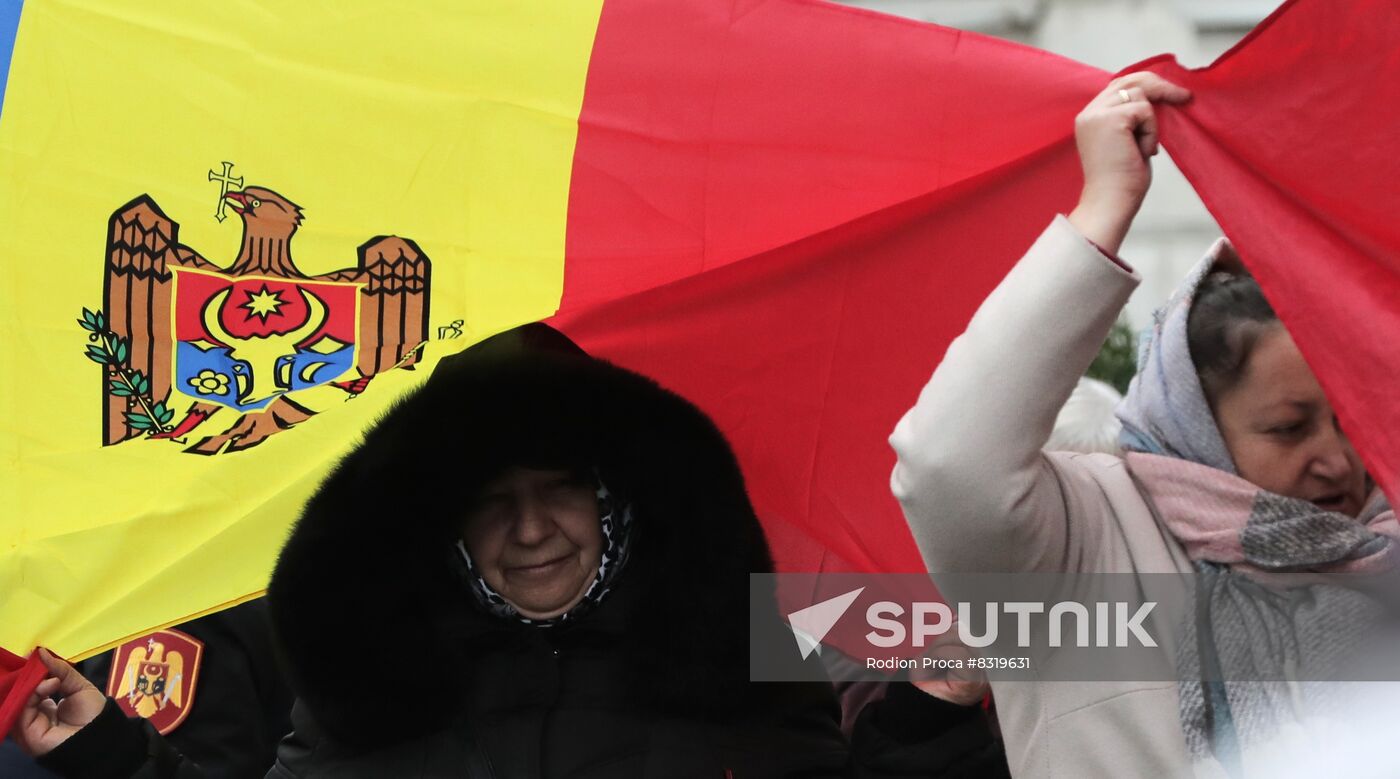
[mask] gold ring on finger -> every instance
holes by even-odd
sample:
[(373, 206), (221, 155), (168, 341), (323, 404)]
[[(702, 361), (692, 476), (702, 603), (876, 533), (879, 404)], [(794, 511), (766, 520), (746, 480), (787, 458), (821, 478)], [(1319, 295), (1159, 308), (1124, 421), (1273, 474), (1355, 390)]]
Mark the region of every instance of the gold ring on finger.
[(1133, 101), (1133, 98), (1130, 92), (1126, 89), (1118, 89), (1118, 95), (1122, 103), (1128, 103)]

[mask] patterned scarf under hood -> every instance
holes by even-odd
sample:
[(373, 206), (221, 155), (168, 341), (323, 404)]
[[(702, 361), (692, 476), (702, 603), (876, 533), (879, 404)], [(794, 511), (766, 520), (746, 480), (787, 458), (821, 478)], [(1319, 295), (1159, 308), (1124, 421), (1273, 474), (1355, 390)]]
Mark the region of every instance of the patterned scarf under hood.
[(1215, 421), (1188, 350), (1187, 322), (1195, 292), (1212, 271), (1244, 272), (1230, 244), (1222, 238), (1190, 273), (1141, 339), (1138, 372), (1117, 414), (1124, 426), (1120, 440), (1128, 467), (1169, 532), (1181, 543), (1197, 571), (1194, 615), (1184, 628), (1178, 656), (1181, 725), (1198, 774), (1242, 776), (1271, 740), (1302, 732), (1303, 723), (1344, 709), (1340, 685), (1319, 681), (1337, 670), (1338, 662), (1358, 648), (1361, 633), (1384, 613), (1379, 602), (1360, 590), (1300, 577), (1284, 580), (1281, 574), (1392, 573), (1397, 569), (1400, 527), (1384, 495), (1375, 490), (1358, 518), (1326, 511), (1312, 503), (1267, 492), (1240, 477)]

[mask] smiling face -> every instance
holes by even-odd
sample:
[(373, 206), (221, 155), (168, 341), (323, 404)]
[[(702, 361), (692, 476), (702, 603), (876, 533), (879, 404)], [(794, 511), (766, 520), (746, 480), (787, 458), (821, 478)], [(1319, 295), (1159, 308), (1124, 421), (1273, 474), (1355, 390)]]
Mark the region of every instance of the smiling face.
[(548, 619), (561, 615), (579, 602), (596, 575), (601, 558), (603, 542), (596, 490), (591, 480), (571, 471), (512, 468), (487, 484), (469, 506), (461, 538), (484, 581), (524, 616), (531, 619)]
[(1215, 398), (1215, 419), (1240, 476), (1264, 489), (1285, 496), (1308, 500), (1327, 510), (1357, 516), (1367, 498), (1368, 480), (1363, 464), (1340, 427), (1332, 407), (1288, 332), (1277, 324), (1259, 336), (1237, 382)]

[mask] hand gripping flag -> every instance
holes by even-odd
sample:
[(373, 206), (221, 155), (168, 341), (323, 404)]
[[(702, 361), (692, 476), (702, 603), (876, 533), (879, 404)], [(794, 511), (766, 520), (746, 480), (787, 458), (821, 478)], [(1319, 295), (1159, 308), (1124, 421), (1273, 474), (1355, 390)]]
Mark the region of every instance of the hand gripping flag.
[[(710, 411), (734, 444), (782, 569), (918, 571), (922, 566), (889, 491), (886, 435), (977, 306), (1055, 212), (1070, 208), (1079, 185), (1071, 118), (1109, 75), (1050, 54), (980, 36), (815, 2), (561, 2), (527, 9), (499, 2), (188, 8), (128, 0), (27, 0), (20, 12), (0, 115), (0, 328), (0, 495), (0, 646), (24, 653), (39, 642), (74, 657), (260, 593), (286, 530), (328, 466), (384, 408), (443, 356), (506, 326), (545, 317), (597, 354), (653, 375)], [(1299, 83), (1367, 69), (1372, 97), (1394, 83), (1378, 45), (1392, 12), (1379, 2), (1299, 0), (1213, 69), (1172, 73), (1197, 91), (1193, 105), (1166, 117), (1167, 141), (1275, 300), (1351, 426), (1374, 422), (1386, 430), (1358, 441), (1382, 484), (1393, 483), (1393, 449), (1377, 449), (1397, 430), (1371, 376), (1318, 355), (1354, 332), (1332, 328), (1344, 300), (1304, 289), (1318, 263), (1370, 261), (1363, 269), (1329, 275), (1363, 315), (1393, 320), (1394, 240), (1379, 217), (1386, 157), (1308, 156), (1334, 182), (1363, 173), (1372, 188), (1339, 192), (1283, 163), (1326, 130), (1332, 151), (1378, 147), (1383, 118), (1338, 124), (1317, 111), (1260, 125), (1239, 116), (1288, 113)], [(1274, 251), (1241, 195), (1259, 192), (1279, 219), (1305, 220), (1309, 256)], [(1320, 70), (1299, 31), (1315, 28), (1368, 57)], [(1376, 372), (1395, 369), (1381, 333), (1370, 340)], [(11, 705), (34, 681), (33, 663), (9, 682)]]

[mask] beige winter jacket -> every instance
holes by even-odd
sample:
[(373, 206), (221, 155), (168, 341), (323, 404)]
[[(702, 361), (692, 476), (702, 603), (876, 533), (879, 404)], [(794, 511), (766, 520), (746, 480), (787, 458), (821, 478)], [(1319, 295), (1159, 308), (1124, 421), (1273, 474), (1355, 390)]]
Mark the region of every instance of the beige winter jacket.
[[(1160, 525), (1119, 458), (1102, 454), (1041, 453), (1059, 410), (1092, 360), (1139, 278), (1103, 255), (1063, 218), (1058, 216), (977, 312), (964, 334), (954, 341), (913, 408), (901, 419), (890, 440), (899, 457), (891, 481), (927, 566), (947, 597), (958, 599), (939, 579), (938, 573), (1072, 571), (1126, 573), (1189, 572), (1184, 550)], [(1176, 682), (993, 682), (1012, 773), (1017, 777), (1172, 777), (1192, 774), (1178, 719)]]

